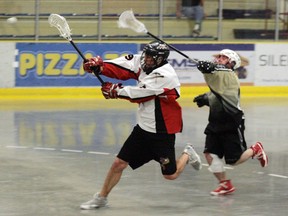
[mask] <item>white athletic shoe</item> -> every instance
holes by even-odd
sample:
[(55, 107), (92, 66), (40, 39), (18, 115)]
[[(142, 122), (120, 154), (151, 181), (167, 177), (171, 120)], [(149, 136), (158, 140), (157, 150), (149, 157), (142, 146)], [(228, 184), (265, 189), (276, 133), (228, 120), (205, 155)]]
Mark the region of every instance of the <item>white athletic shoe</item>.
[(192, 36), (195, 37), (199, 36), (200, 34), (200, 25), (199, 24), (195, 24), (194, 28), (192, 32)]
[(183, 153), (185, 153), (189, 155), (189, 159), (188, 163), (192, 165), (192, 167), (196, 170), (200, 170), (202, 169), (202, 165), (200, 157), (196, 152), (192, 144), (188, 143), (185, 147), (183, 151)]
[(107, 206), (108, 202), (107, 198), (105, 197), (101, 197), (100, 198), (99, 193), (96, 193), (93, 197), (93, 199), (87, 202), (81, 204), (80, 207), (81, 209), (85, 210), (89, 210), (97, 208), (99, 208)]

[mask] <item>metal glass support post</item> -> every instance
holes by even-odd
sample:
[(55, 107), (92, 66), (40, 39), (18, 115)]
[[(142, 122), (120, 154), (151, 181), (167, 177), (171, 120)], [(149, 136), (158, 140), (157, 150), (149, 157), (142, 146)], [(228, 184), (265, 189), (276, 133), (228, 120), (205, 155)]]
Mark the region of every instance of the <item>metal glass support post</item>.
[(163, 9), (164, 5), (163, 0), (159, 0), (159, 16), (158, 31), (158, 35), (160, 39), (162, 39), (163, 33)]
[(97, 28), (98, 34), (98, 41), (101, 41), (102, 37), (102, 7), (103, 3), (102, 1), (104, 0), (98, 0), (98, 24)]
[(219, 10), (218, 13), (218, 19), (217, 34), (217, 40), (220, 41), (222, 40), (222, 31), (223, 25), (222, 27), (223, 15), (223, 0), (219, 0), (218, 5)]
[(34, 26), (34, 30), (35, 40), (38, 41), (39, 37), (39, 14), (40, 0), (35, 0), (35, 15)]
[(280, 16), (279, 18), (280, 14), (280, 0), (276, 0), (276, 7), (275, 22), (275, 36), (274, 40), (277, 41), (279, 41), (279, 22)]

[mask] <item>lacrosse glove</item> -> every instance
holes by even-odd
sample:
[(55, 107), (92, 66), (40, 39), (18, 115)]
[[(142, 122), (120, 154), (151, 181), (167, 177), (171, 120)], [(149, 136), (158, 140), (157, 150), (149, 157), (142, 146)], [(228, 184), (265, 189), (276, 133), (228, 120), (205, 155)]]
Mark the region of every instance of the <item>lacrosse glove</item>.
[(122, 88), (123, 88), (121, 83), (114, 84), (109, 82), (105, 82), (104, 84), (103, 82), (101, 89), (102, 93), (106, 100), (107, 99), (117, 99), (118, 97), (118, 91)]
[(198, 70), (202, 72), (203, 73), (210, 73), (214, 71), (215, 69), (215, 64), (211, 62), (207, 61), (198, 61), (197, 66)]
[(198, 107), (203, 107), (204, 105), (209, 106), (209, 101), (208, 96), (205, 92), (205, 94), (198, 95), (198, 96), (194, 98), (193, 102), (194, 102), (196, 103)]
[(84, 61), (83, 64), (83, 68), (86, 72), (91, 73), (96, 72), (97, 74), (101, 74), (102, 71), (104, 66), (103, 59), (99, 56), (95, 56), (97, 57), (93, 57)]

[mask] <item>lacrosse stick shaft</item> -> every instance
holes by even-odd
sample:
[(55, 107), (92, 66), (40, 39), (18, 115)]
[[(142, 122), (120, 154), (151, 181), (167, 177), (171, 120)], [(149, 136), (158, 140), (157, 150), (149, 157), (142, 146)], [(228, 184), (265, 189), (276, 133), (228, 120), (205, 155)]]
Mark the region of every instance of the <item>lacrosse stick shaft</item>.
[(120, 16), (119, 15), (118, 26), (121, 28), (129, 28), (138, 33), (145, 33), (157, 40), (162, 42), (175, 51), (186, 58), (195, 63), (199, 63), (198, 62), (196, 59), (192, 59), (188, 56), (176, 48), (162, 40), (158, 37), (149, 32), (146, 28), (145, 25), (135, 18), (134, 14), (132, 10), (129, 10), (122, 12)]
[(86, 58), (85, 57), (76, 45), (73, 41), (74, 40), (69, 40), (69, 41), (78, 53), (82, 58), (85, 62)]
[[(51, 26), (55, 27), (59, 30), (60, 34), (60, 36), (64, 38), (70, 42), (75, 49), (85, 62), (87, 62), (88, 61), (73, 41), (71, 35), (71, 30), (66, 20), (63, 16), (61, 16), (58, 14), (50, 14), (48, 21), (49, 22)], [(100, 82), (101, 82), (102, 85), (104, 82), (97, 72), (96, 73), (96, 68), (93, 72)]]
[[(88, 61), (76, 45), (73, 41), (74, 40), (69, 40), (69, 41), (72, 45), (82, 58), (84, 61)], [(93, 71), (94, 74), (98, 79), (101, 83), (102, 84), (105, 82), (103, 80), (96, 71)]]
[(169, 44), (162, 40), (158, 37), (149, 32), (147, 32), (147, 34), (157, 40), (162, 41), (160, 42), (164, 43), (169, 47), (178, 53), (191, 61), (195, 63), (199, 63), (198, 62), (196, 59), (192, 59), (187, 55), (179, 50), (173, 46)]

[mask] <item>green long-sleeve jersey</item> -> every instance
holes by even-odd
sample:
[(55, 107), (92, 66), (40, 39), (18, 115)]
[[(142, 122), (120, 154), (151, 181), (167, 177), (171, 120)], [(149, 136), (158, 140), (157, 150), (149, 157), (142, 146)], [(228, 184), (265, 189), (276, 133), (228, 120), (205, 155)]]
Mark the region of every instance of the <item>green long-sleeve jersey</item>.
[(242, 122), (244, 118), (244, 114), (240, 106), (240, 84), (237, 76), (232, 70), (226, 69), (220, 69), (214, 71), (211, 73), (203, 73), (205, 80), (211, 91), (207, 93), (209, 102), (210, 111), (208, 121), (209, 119), (209, 123), (207, 126), (206, 131), (220, 132), (221, 131), (229, 131), (237, 129)]

